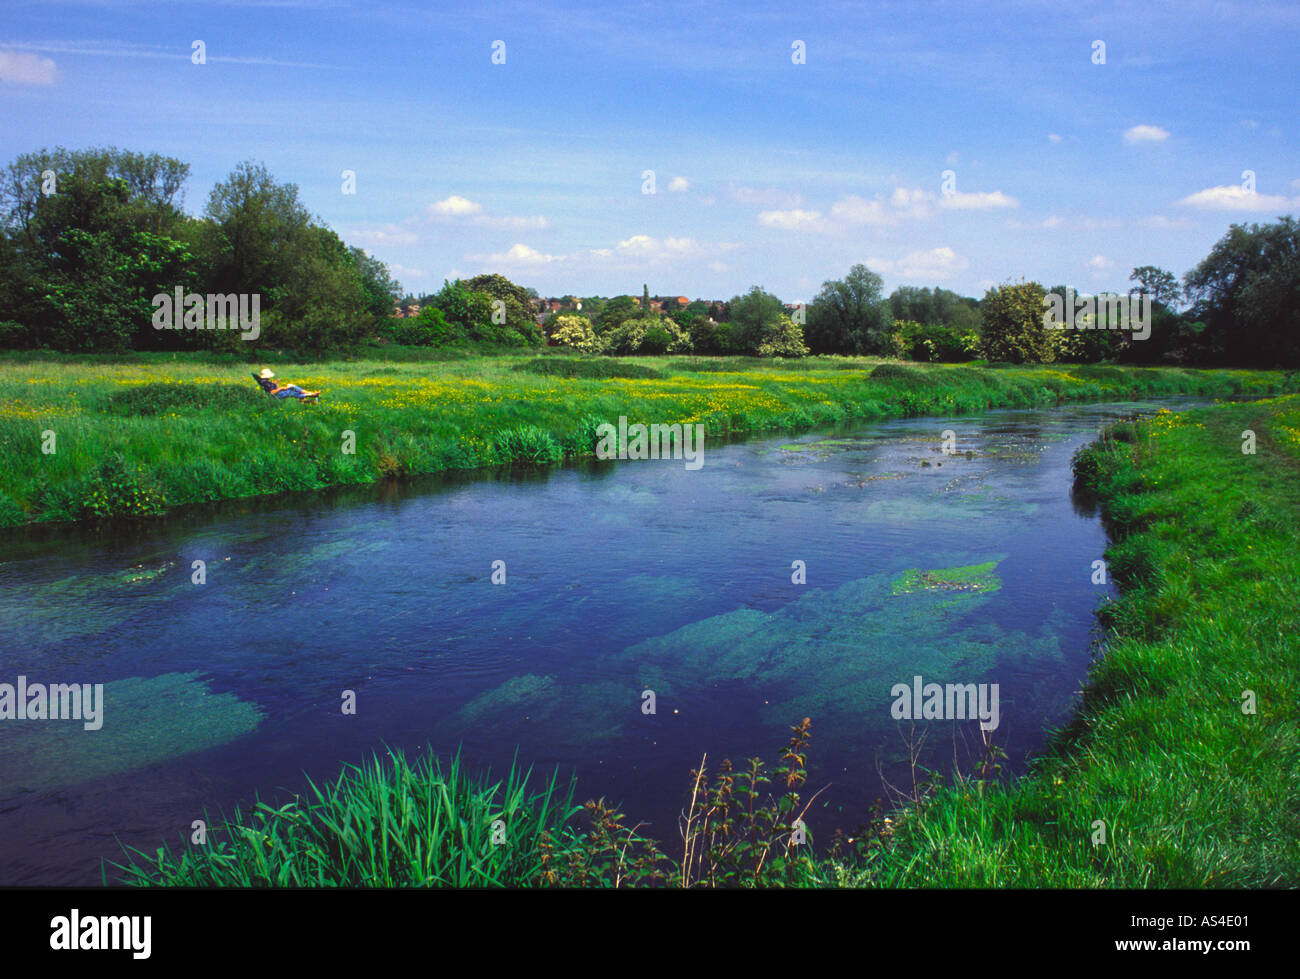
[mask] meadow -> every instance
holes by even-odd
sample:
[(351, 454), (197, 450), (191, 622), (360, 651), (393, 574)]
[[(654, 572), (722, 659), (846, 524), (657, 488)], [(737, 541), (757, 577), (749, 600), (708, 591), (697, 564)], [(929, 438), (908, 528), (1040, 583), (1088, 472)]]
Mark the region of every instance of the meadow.
[(208, 502), (508, 465), (550, 465), (594, 456), (597, 425), (627, 416), (632, 423), (700, 423), (712, 439), (758, 432), (832, 427), (845, 422), (895, 416), (976, 412), (990, 408), (1177, 395), (1226, 396), (1296, 390), (1300, 377), (1283, 372), (1099, 366), (915, 365), (857, 357), (819, 357), (788, 361), (735, 357), (588, 358), (559, 354), (503, 354), (432, 360), (403, 348), (386, 348), (354, 360), (272, 364), (278, 378), (323, 393), (318, 404), (272, 400), (249, 377), (255, 367), (232, 358), (143, 354), (109, 357), (11, 354), (0, 360), (0, 525), (158, 516), (175, 508)]

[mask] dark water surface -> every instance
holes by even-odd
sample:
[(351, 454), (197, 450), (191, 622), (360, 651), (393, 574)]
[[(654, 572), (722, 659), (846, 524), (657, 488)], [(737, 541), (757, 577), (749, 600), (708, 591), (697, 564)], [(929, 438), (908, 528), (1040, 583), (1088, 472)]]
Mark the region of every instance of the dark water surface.
[[(510, 758), (579, 773), (580, 796), (613, 798), (674, 853), (688, 772), (701, 758), (775, 758), (793, 722), (813, 718), (809, 790), (828, 784), (808, 822), (816, 835), (854, 827), (888, 780), (906, 785), (906, 724), (890, 717), (891, 687), (920, 673), (926, 682), (999, 683), (1001, 723), (996, 733), (1015, 771), (1067, 715), (1090, 661), (1095, 608), (1110, 590), (1091, 581), (1106, 542), (1099, 520), (1071, 499), (1069, 458), (1107, 419), (1156, 409), (1150, 401), (883, 422), (836, 433), (705, 444), (704, 468), (688, 472), (681, 461), (647, 461), (216, 507), (142, 530), (12, 537), (0, 542), (0, 683), (104, 683), (104, 724), (97, 732), (68, 719), (0, 722), (0, 885), (98, 883), (102, 858), (120, 859), (119, 841), (149, 851), (178, 841), (196, 818), (292, 791), (386, 745), (462, 752), (472, 767), (509, 765)], [(973, 752), (979, 733), (973, 723), (919, 722), (936, 767)], [(903, 577), (909, 571), (989, 564), (971, 588)], [(956, 433), (958, 455), (940, 453), (943, 430)], [(340, 711), (344, 689), (356, 693), (356, 716)], [(806, 562), (806, 585), (791, 584), (793, 561)], [(195, 560), (206, 561), (206, 584), (190, 582)], [(642, 713), (644, 689), (656, 692), (657, 713)], [(505, 562), (506, 584), (489, 580), (497, 560)]]

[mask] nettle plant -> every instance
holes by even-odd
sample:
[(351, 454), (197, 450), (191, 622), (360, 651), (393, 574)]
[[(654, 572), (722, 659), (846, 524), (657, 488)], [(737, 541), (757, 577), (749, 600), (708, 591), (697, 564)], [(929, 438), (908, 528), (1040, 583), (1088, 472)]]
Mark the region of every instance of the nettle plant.
[[(679, 879), (682, 887), (768, 887), (789, 886), (813, 871), (811, 836), (802, 821), (816, 794), (804, 805), (798, 791), (806, 779), (806, 755), (812, 721), (807, 717), (792, 728), (792, 737), (770, 777), (760, 759), (750, 758), (743, 769), (736, 771), (728, 758), (723, 761), (710, 783), (703, 758), (700, 767), (691, 773), (693, 788), (682, 831), (684, 846)], [(774, 783), (784, 791), (764, 797), (764, 786)]]
[(167, 505), (165, 494), (140, 465), (130, 466), (121, 454), (114, 454), (103, 461), (97, 470), (85, 480), (80, 500), (81, 516), (85, 519), (119, 517), (157, 517), (166, 511)]
[[(816, 874), (810, 835), (802, 820), (816, 795), (803, 804), (798, 790), (806, 781), (806, 755), (812, 721), (806, 718), (792, 728), (792, 737), (780, 757), (780, 764), (769, 776), (761, 759), (751, 759), (737, 772), (729, 760), (724, 760), (710, 781), (703, 758), (699, 768), (692, 771), (689, 803), (682, 815), (683, 856), (679, 863), (661, 852), (654, 841), (639, 834), (640, 824), (627, 827), (625, 815), (602, 800), (588, 801), (583, 808), (590, 827), (579, 836), (569, 829), (542, 835), (539, 884), (555, 886), (726, 888), (790, 886)], [(769, 794), (764, 786), (779, 785), (781, 792)]]

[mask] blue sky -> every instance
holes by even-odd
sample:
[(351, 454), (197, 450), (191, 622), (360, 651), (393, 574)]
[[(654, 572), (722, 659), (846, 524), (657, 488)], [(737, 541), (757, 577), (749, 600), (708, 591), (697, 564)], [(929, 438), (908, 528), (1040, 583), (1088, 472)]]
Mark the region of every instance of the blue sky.
[[(1124, 291), (1133, 266), (1154, 263), (1180, 275), (1196, 264), (1232, 222), (1265, 221), (1300, 210), (1295, 52), (1300, 49), (1300, 6), (1291, 2), (1061, 3), (610, 3), (441, 4), (270, 2), (7, 2), (0, 34), (0, 158), (48, 146), (114, 146), (173, 155), (192, 164), (186, 209), (200, 212), (210, 188), (244, 158), (261, 161), (342, 237), (384, 260), (411, 291), (433, 290), (446, 278), (497, 270), (545, 295), (651, 293), (723, 299), (758, 283), (790, 301), (804, 300), (859, 261), (883, 275), (886, 285), (939, 285), (973, 296), (1008, 278)], [(343, 194), (343, 170), (356, 173), (356, 194)], [(206, 64), (192, 64), (193, 41), (206, 45)], [(505, 41), (505, 64), (492, 63), (494, 41)], [(804, 42), (805, 64), (792, 62), (796, 40)], [(655, 194), (645, 193), (644, 171), (654, 171)]]

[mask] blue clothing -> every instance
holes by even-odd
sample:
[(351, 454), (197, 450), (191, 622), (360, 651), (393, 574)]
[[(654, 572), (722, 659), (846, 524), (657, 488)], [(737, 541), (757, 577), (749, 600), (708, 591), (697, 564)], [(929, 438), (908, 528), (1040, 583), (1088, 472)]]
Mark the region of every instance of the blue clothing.
[(279, 398), (292, 397), (302, 399), (308, 396), (304, 390), (297, 385), (288, 385), (278, 391), (272, 391), (276, 386), (276, 382), (268, 378), (263, 378), (253, 375), (260, 387), (267, 393)]

